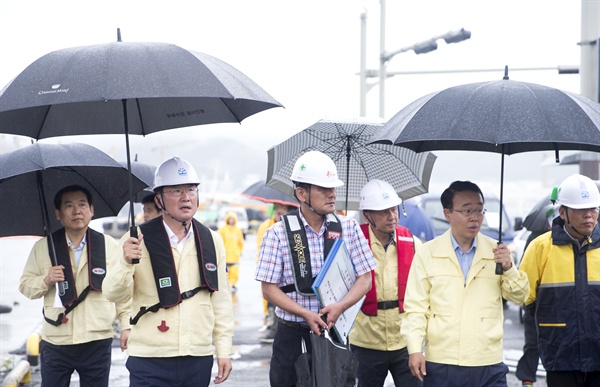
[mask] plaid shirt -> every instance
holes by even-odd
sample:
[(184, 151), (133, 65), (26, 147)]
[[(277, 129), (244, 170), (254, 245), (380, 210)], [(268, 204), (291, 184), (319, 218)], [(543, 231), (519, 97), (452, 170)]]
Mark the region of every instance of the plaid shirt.
[[(294, 283), (290, 251), (287, 241), (287, 237), (282, 221), (275, 224), (267, 230), (261, 244), (259, 260), (256, 270), (255, 279), (262, 282), (275, 283), (280, 287)], [(357, 276), (370, 272), (376, 268), (377, 264), (365, 238), (355, 219), (342, 216), (338, 216), (342, 227), (343, 238), (351, 257)], [(330, 221), (328, 217), (318, 232), (314, 230), (308, 225), (301, 212), (299, 213), (306, 232), (310, 254), (311, 269), (314, 277), (318, 274), (324, 263), (324, 237), (326, 229)], [(302, 307), (318, 313), (320, 306), (316, 296), (303, 296), (294, 291), (286, 294)], [(285, 320), (296, 322), (305, 322), (302, 318), (277, 307), (276, 312), (277, 316)]]

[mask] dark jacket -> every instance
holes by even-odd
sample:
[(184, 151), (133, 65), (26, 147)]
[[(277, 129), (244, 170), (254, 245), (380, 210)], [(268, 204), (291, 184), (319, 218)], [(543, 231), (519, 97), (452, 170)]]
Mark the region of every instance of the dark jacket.
[(531, 286), (530, 295), (524, 304), (529, 305), (535, 302), (537, 306), (535, 316), (541, 360), (547, 371), (580, 371), (585, 372), (600, 371), (600, 227), (597, 223), (591, 236), (585, 242), (580, 244), (569, 236), (564, 229), (564, 221), (557, 217), (553, 223), (552, 232), (544, 234), (531, 242), (526, 251), (519, 269), (526, 272)]

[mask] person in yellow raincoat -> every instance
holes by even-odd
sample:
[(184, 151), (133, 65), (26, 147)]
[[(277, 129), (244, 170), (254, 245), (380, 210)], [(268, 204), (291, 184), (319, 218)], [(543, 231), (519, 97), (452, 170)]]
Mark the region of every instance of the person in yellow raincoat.
[(232, 293), (237, 290), (236, 286), (239, 278), (239, 262), (243, 250), (244, 238), (242, 231), (237, 225), (237, 215), (233, 212), (228, 212), (225, 217), (225, 225), (220, 228), (218, 232), (223, 239), (225, 247), (228, 279)]

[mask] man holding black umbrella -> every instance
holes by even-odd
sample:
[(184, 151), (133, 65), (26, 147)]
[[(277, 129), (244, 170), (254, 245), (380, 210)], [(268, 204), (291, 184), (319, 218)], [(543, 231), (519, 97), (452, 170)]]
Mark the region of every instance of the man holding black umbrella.
[[(338, 178), (336, 166), (330, 157), (319, 151), (309, 151), (298, 158), (292, 171), (291, 178), (295, 187), (295, 195), (301, 206), (297, 214), (282, 216), (283, 220), (275, 224), (267, 230), (262, 242), (255, 278), (262, 283), (263, 296), (277, 307), (278, 326), (274, 341), (270, 369), (270, 386), (295, 386), (297, 381), (295, 363), (302, 353), (301, 343), (303, 338), (307, 346), (307, 352), (311, 353), (310, 330), (319, 336), (321, 329), (331, 329), (343, 311), (359, 301), (371, 287), (370, 272), (378, 266), (355, 219), (335, 215), (336, 188), (345, 184)], [(329, 250), (337, 238), (343, 238), (355, 269), (356, 281), (343, 299), (336, 303), (321, 309), (317, 298), (311, 288), (312, 283), (322, 267)]]
[[(62, 188), (54, 197), (55, 215), (64, 227), (52, 234), (58, 265), (52, 266), (49, 256), (49, 241), (47, 237), (36, 242), (30, 254), (20, 281), (19, 291), (30, 299), (44, 298), (42, 338), (41, 345), (41, 376), (43, 385), (54, 386), (69, 386), (72, 373), (77, 370), (82, 386), (108, 386), (113, 332), (112, 324), (116, 314), (120, 320), (122, 332), (121, 347), (125, 348), (129, 325), (130, 305), (126, 302), (118, 303), (115, 315), (115, 305), (107, 300), (101, 292), (107, 267), (116, 257), (116, 241), (88, 227), (94, 213), (91, 193), (84, 187), (73, 185)], [(64, 295), (58, 295), (55, 287), (58, 282), (63, 283)]]
[[(404, 305), (405, 315), (402, 323), (401, 332), (407, 343), (411, 373), (422, 382), (424, 387), (498, 387), (507, 385), (508, 368), (503, 362), (503, 298), (521, 305), (529, 293), (527, 275), (516, 269), (507, 247), (480, 233), (481, 224), (485, 214), (483, 193), (477, 185), (468, 181), (454, 181), (440, 196), (445, 218), (450, 223), (450, 229), (442, 235), (424, 244), (416, 253), (409, 273)], [(495, 275), (496, 263), (501, 264), (502, 275)]]
[(162, 209), (162, 215), (140, 225), (138, 238), (125, 234), (120, 241), (121, 257), (107, 275), (103, 290), (109, 300), (125, 302), (132, 300), (131, 333), (129, 337), (127, 367), (130, 373), (130, 386), (209, 386), (215, 350), (217, 361), (217, 374), (213, 381), (217, 384), (224, 382), (232, 370), (231, 361), (233, 326), (233, 304), (227, 281), (225, 248), (221, 236), (193, 218), (198, 206), (197, 187), (200, 181), (193, 167), (186, 161), (177, 156), (165, 161), (156, 169), (153, 189), (156, 194), (156, 201)]

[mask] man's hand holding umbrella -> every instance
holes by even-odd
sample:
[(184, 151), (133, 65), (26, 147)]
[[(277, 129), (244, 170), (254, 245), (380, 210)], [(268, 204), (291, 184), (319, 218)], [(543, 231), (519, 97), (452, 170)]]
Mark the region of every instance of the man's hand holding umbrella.
[(505, 244), (501, 243), (493, 250), (494, 254), (494, 261), (502, 265), (503, 272), (509, 270), (512, 266), (510, 250), (508, 248)]
[(133, 264), (133, 260), (139, 260), (135, 263), (138, 263), (142, 256), (142, 252), (141, 243), (143, 239), (143, 235), (139, 234), (138, 238), (132, 237), (128, 238), (124, 243), (123, 247), (124, 259), (128, 264)]
[(48, 274), (43, 280), (46, 285), (49, 288), (53, 287), (56, 283), (63, 282), (65, 281), (64, 270), (64, 266), (62, 265), (58, 265), (56, 266), (52, 266), (49, 270)]

